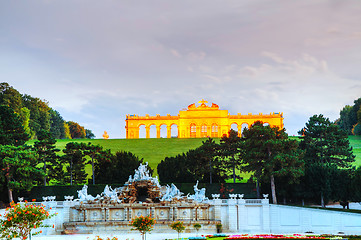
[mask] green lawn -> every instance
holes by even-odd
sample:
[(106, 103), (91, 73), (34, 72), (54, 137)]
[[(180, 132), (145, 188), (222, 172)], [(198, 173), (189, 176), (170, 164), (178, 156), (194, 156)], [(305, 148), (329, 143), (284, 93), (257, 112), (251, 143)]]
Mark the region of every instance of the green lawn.
[[(202, 141), (206, 141), (206, 138), (201, 139), (197, 138), (182, 139), (174, 138), (169, 139), (165, 138), (155, 139), (151, 138), (152, 139), (110, 139), (106, 140), (102, 139), (85, 139), (63, 140), (65, 139), (57, 140), (56, 147), (62, 150), (69, 141), (84, 142), (90, 142), (95, 145), (100, 145), (106, 149), (110, 149), (114, 153), (122, 150), (131, 152), (148, 162), (151, 167), (156, 170), (157, 164), (166, 157), (176, 156), (176, 155), (198, 147), (202, 145)], [(350, 143), (356, 156), (355, 166), (361, 166), (361, 136), (349, 136)], [(86, 169), (90, 176), (91, 170), (89, 165)], [(241, 174), (244, 178), (248, 178), (250, 174), (245, 174)], [(35, 141), (29, 141), (30, 145)], [(293, 139), (297, 139), (297, 137), (292, 137)]]

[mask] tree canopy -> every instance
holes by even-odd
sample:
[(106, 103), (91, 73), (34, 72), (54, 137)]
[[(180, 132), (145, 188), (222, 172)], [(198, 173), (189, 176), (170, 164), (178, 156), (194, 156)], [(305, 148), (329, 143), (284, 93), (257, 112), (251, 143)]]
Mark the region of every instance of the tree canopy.
[(316, 193), (320, 198), (322, 207), (325, 205), (325, 199), (329, 199), (333, 193), (331, 186), (333, 186), (334, 179), (338, 170), (343, 169), (348, 169), (352, 168), (352, 164), (355, 160), (355, 157), (348, 141), (347, 134), (327, 118), (321, 114), (312, 116), (306, 124), (306, 126), (298, 133), (303, 135), (301, 137), (300, 147), (305, 153), (304, 157), (305, 165), (305, 175), (302, 180), (303, 186), (303, 191), (305, 196), (315, 196)]
[(294, 181), (303, 175), (303, 162), (301, 159), (301, 154), (298, 150), (298, 144), (296, 140), (290, 140), (284, 129), (280, 129), (277, 127), (264, 126), (262, 121), (256, 121), (250, 128), (243, 131), (243, 162), (242, 160), (243, 165), (242, 169), (255, 174), (257, 181), (262, 177), (266, 177), (270, 179), (273, 203), (277, 204), (275, 177), (287, 176), (290, 182)]

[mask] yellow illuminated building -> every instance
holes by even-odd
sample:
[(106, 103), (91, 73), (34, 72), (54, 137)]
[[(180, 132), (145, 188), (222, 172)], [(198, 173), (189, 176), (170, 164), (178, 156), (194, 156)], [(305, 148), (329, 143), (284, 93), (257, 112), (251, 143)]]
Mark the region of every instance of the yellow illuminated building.
[[(235, 126), (240, 130), (251, 125), (256, 121), (260, 121), (271, 126), (277, 126), (283, 129), (283, 113), (276, 113), (264, 114), (260, 113), (256, 115), (251, 114), (243, 115), (239, 113), (236, 115), (230, 115), (227, 110), (220, 110), (218, 105), (213, 103), (211, 106), (206, 105), (207, 101), (202, 100), (197, 107), (195, 103), (189, 105), (187, 109), (179, 111), (178, 116), (170, 116), (172, 115), (162, 116), (158, 115), (154, 116), (150, 116), (126, 115), (126, 139), (132, 139), (139, 138), (139, 134), (141, 126), (145, 127), (146, 138), (150, 138), (150, 128), (154, 125), (156, 129), (156, 137), (161, 138), (161, 128), (165, 126), (167, 130), (167, 137), (171, 138), (171, 132), (177, 126), (178, 138), (198, 138), (209, 137), (216, 138), (228, 133), (229, 130)], [(237, 132), (241, 135), (241, 130)]]

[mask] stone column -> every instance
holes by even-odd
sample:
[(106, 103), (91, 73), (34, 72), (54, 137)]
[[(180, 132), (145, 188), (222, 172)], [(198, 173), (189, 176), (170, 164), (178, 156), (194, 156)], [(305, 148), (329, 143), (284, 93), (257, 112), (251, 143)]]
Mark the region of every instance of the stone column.
[(245, 203), (245, 199), (238, 199), (238, 217), (239, 229), (241, 232), (245, 230), (246, 230), (247, 222), (247, 211)]
[(263, 231), (269, 233), (270, 231), (270, 210), (269, 199), (262, 199), (262, 219)]
[(233, 198), (235, 199), (228, 199), (228, 217), (229, 229), (232, 233), (233, 232), (237, 231), (237, 220), (238, 218), (237, 213), (238, 215), (237, 208), (237, 199)]
[(221, 204), (222, 200), (220, 199), (216, 199), (212, 200), (214, 201), (214, 209), (215, 207), (214, 211), (215, 209), (214, 213), (215, 211), (215, 217), (214, 215), (215, 220), (222, 220), (221, 217)]
[(170, 207), (169, 212), (169, 220), (174, 221), (173, 212), (173, 207)]
[(148, 126), (145, 127), (146, 131), (146, 138), (150, 138), (150, 127), (149, 126), (147, 127)]
[(171, 138), (171, 126), (167, 126), (167, 138)]
[(160, 126), (156, 126), (157, 136), (157, 138), (160, 138), (160, 132), (161, 128), (160, 130), (161, 127)]
[(151, 207), (151, 217), (154, 218), (155, 218), (155, 207)]

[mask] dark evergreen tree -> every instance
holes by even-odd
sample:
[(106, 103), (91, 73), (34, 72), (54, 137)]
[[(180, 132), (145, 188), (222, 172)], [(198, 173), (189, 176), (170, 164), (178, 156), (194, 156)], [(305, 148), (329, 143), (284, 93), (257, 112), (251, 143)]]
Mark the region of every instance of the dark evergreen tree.
[(65, 130), (64, 124), (65, 122), (61, 115), (56, 111), (52, 109), (49, 110), (50, 118), (50, 131), (52, 135), (55, 139), (66, 139)]
[(85, 138), (90, 139), (96, 138), (95, 137), (95, 136), (91, 130), (87, 129), (85, 129), (85, 135), (86, 133)]
[(347, 169), (352, 167), (352, 163), (355, 161), (355, 157), (349, 143), (347, 134), (329, 120), (322, 115), (314, 115), (308, 121), (305, 128), (298, 133), (303, 135), (299, 147), (305, 151), (304, 160), (306, 169), (304, 178), (301, 183), (305, 184), (308, 183), (312, 185), (304, 185), (304, 193), (309, 196), (317, 194), (321, 199), (321, 205), (325, 207), (325, 198), (329, 198), (332, 194), (331, 187), (333, 180), (330, 175), (335, 169), (340, 168)]
[(50, 132), (43, 130), (41, 130), (38, 134), (38, 140), (34, 142), (33, 148), (36, 153), (38, 154), (38, 158), (39, 162), (43, 164), (42, 169), (44, 174), (43, 183), (45, 187), (50, 181), (56, 177), (58, 173), (57, 173), (62, 167), (59, 161), (58, 162), (58, 157), (56, 153), (60, 151), (60, 150), (55, 147), (56, 141), (52, 136)]
[(82, 150), (83, 148), (82, 144), (74, 142), (68, 142), (64, 150), (62, 151), (66, 154), (61, 157), (61, 162), (66, 165), (65, 181), (69, 183), (71, 184), (69, 185), (78, 184), (82, 184), (86, 183), (86, 179), (87, 175), (85, 171), (85, 164), (86, 160)]
[[(174, 157), (167, 157), (158, 164), (157, 169), (160, 181), (164, 183), (182, 183), (180, 182), (188, 183), (192, 183), (196, 182), (196, 178), (195, 177), (192, 173), (188, 163), (187, 160), (188, 160), (187, 156), (184, 152), (183, 154), (179, 154)], [(192, 168), (195, 164), (194, 162), (191, 167)]]
[(22, 146), (0, 145), (0, 167), (3, 171), (0, 171), (0, 181), (5, 183), (5, 184), (8, 189), (9, 202), (13, 202), (13, 190), (30, 190), (35, 184), (36, 179), (41, 178), (43, 172), (36, 168), (37, 162), (35, 155), (35, 153), (26, 148)]
[[(128, 179), (130, 175), (133, 175), (135, 171), (143, 161), (143, 159), (141, 159), (132, 153), (131, 152), (121, 151), (122, 152), (117, 152), (109, 158), (105, 158), (103, 161), (99, 161), (95, 163), (95, 181), (99, 184), (121, 184), (125, 183)], [(154, 171), (148, 166), (148, 170), (150, 170), (150, 175)]]
[(1, 84), (0, 82), (0, 105), (4, 105), (9, 107), (13, 109), (16, 113), (20, 113), (20, 109), (23, 107), (22, 104), (22, 97), (20, 93), (6, 82), (2, 82)]
[(272, 198), (274, 204), (277, 204), (275, 177), (279, 177), (288, 176), (288, 180), (291, 183), (303, 175), (303, 162), (300, 158), (300, 153), (298, 150), (298, 144), (296, 140), (290, 140), (285, 132), (285, 129), (279, 129), (278, 127), (264, 126), (262, 121), (256, 121), (250, 128), (243, 131), (243, 142), (242, 146), (244, 150), (243, 155), (243, 169), (249, 172), (255, 172), (257, 180), (263, 177), (270, 179)]
[(223, 164), (217, 154), (218, 154), (219, 145), (215, 143), (213, 139), (209, 138), (198, 148), (189, 150), (187, 153), (180, 154), (174, 157), (167, 157), (159, 163), (157, 168), (160, 180), (167, 183), (175, 182), (179, 183), (182, 182), (193, 183), (197, 181), (204, 183), (209, 182), (212, 175), (212, 182), (223, 183), (227, 177), (225, 169), (223, 168)]
[(25, 143), (29, 138), (30, 137), (26, 134), (24, 129), (22, 125), (22, 122), (18, 114), (15, 113), (12, 108), (4, 105), (0, 106), (0, 145), (10, 145), (19, 146), (25, 144)]
[(223, 135), (220, 141), (219, 154), (219, 155), (223, 160), (224, 168), (228, 170), (229, 169), (231, 169), (232, 173), (233, 182), (236, 183), (236, 178), (240, 179), (240, 177), (236, 175), (236, 169), (240, 169), (242, 160), (241, 158), (242, 154), (241, 143), (241, 139), (238, 135), (238, 132), (237, 132), (232, 129), (228, 132), (228, 135)]
[(94, 145), (89, 142), (88, 144), (83, 144), (82, 147), (83, 151), (85, 155), (89, 156), (90, 160), (91, 161), (87, 162), (87, 163), (92, 165), (92, 179), (94, 185), (95, 183), (95, 165), (101, 165), (102, 163), (103, 162), (111, 158), (112, 156), (110, 152), (110, 150), (103, 150), (103, 147), (102, 147), (98, 145)]

